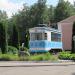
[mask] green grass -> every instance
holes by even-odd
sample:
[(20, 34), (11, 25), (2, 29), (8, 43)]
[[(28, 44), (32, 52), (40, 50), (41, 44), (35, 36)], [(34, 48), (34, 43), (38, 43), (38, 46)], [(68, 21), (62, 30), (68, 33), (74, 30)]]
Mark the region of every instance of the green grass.
[(51, 56), (50, 54), (46, 53), (47, 54), (42, 54), (34, 55), (30, 56), (29, 60), (33, 61), (37, 60), (36, 61), (46, 60), (49, 60)]
[(47, 60), (53, 61), (57, 60), (57, 58), (49, 53), (46, 53), (42, 54), (38, 54), (27, 56), (21, 56), (19, 57), (18, 55), (8, 54), (0, 54), (0, 60), (3, 61), (49, 61)]
[(0, 60), (3, 61), (1, 60), (6, 61), (11, 61), (16, 60), (14, 61), (18, 60), (19, 60), (19, 59), (18, 55), (8, 54), (0, 54)]

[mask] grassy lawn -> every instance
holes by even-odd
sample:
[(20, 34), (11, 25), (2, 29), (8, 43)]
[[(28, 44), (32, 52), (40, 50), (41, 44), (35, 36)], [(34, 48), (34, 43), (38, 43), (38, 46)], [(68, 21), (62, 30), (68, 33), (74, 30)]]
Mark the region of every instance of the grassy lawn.
[(53, 55), (49, 53), (35, 54), (32, 55), (32, 53), (29, 57), (28, 55), (24, 56), (18, 56), (18, 54), (1, 54), (0, 52), (0, 61), (58, 61), (58, 59), (65, 60), (75, 60), (75, 54), (71, 54), (71, 52), (68, 52), (65, 51), (61, 52), (55, 55)]
[(36, 54), (28, 56), (19, 56), (16, 54), (17, 55), (11, 54), (0, 54), (0, 61), (57, 61), (58, 58), (55, 56), (49, 53), (45, 53), (43, 54)]

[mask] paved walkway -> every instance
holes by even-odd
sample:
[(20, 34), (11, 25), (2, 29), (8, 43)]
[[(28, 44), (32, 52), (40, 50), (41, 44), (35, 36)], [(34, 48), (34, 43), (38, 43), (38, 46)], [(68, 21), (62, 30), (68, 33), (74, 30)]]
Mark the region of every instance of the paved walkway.
[(60, 62), (31, 62), (19, 61), (1, 61), (0, 63), (0, 67), (24, 67), (37, 66), (64, 66), (71, 65), (75, 65), (75, 62), (66, 61), (68, 62), (64, 61)]

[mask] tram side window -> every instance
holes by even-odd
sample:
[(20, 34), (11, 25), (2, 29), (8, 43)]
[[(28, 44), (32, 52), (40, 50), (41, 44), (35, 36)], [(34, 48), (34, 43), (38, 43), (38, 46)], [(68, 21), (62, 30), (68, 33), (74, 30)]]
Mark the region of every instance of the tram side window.
[(47, 33), (44, 33), (44, 40), (47, 40)]
[(51, 41), (61, 41), (61, 34), (56, 33), (52, 32), (51, 33)]
[(34, 33), (31, 33), (30, 36), (30, 40), (33, 40), (31, 41), (35, 40), (35, 36)]

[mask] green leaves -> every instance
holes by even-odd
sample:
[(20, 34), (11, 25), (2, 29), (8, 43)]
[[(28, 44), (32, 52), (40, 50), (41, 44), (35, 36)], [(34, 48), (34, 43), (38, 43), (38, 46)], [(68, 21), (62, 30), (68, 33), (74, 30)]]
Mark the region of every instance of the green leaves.
[(3, 54), (6, 53), (7, 53), (7, 44), (8, 46), (7, 36), (6, 31), (7, 33), (6, 28), (2, 22), (0, 22), (0, 47)]
[(58, 4), (55, 9), (55, 17), (54, 15), (55, 19), (55, 22), (58, 22), (72, 15), (74, 15), (75, 11), (74, 13), (74, 9), (73, 5), (71, 5), (68, 1), (66, 2), (63, 0), (59, 0)]
[(12, 37), (11, 41), (12, 39), (11, 45), (17, 48), (18, 50), (19, 48), (19, 33), (17, 28), (14, 24), (13, 26), (13, 32)]

